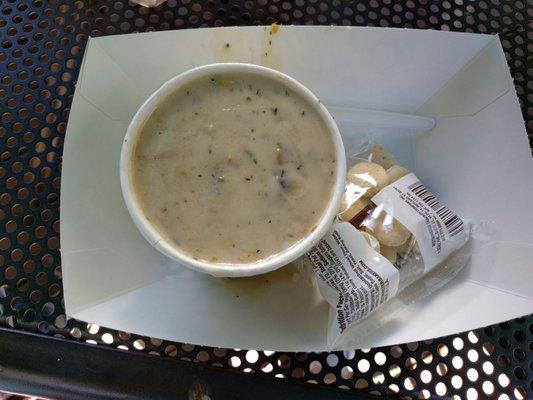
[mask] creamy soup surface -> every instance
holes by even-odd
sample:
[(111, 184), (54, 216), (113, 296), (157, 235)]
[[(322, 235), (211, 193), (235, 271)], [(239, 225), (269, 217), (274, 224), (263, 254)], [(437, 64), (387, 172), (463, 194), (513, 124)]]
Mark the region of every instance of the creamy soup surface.
[(296, 93), (269, 79), (250, 74), (214, 75), (197, 81), (175, 94), (154, 112), (144, 127), (135, 146), (132, 168), (134, 194), (145, 216), (167, 241), (194, 258), (215, 263), (249, 263), (277, 254), (298, 242), (314, 230), (329, 201), (336, 176), (336, 159), (333, 140), (325, 125), (310, 105)]

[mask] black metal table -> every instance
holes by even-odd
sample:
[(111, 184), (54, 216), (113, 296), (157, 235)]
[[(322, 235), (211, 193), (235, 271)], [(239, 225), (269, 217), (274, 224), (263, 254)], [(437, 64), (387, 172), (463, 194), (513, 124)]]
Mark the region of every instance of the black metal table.
[[(332, 353), (277, 353), (211, 348), (165, 341), (112, 330), (73, 320), (66, 321), (62, 294), (59, 231), (59, 203), (62, 147), (71, 101), (87, 37), (133, 32), (214, 26), (268, 24), (315, 24), (360, 25), (449, 30), (499, 34), (514, 79), (529, 133), (533, 130), (533, 7), (531, 1), (409, 0), (397, 3), (389, 0), (351, 1), (216, 0), (172, 0), (152, 10), (122, 1), (28, 1), (0, 0), (0, 326), (0, 389), (33, 393), (59, 398), (92, 398), (143, 397), (158, 398), (298, 398), (362, 398), (369, 394), (401, 398), (469, 398), (519, 399), (533, 396), (533, 317), (529, 316), (457, 335), (391, 347)], [(311, 382), (319, 385), (303, 385), (296, 382)]]

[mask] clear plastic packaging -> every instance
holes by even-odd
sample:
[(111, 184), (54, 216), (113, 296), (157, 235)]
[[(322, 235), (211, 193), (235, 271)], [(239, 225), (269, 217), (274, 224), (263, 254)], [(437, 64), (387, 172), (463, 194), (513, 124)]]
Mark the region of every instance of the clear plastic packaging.
[[(420, 247), (412, 232), (403, 225), (394, 215), (394, 206), (384, 207), (382, 202), (375, 203), (376, 199), (370, 200), (383, 189), (407, 175), (411, 172), (400, 164), (378, 141), (371, 141), (368, 148), (363, 153), (354, 155), (350, 158), (345, 193), (338, 218), (342, 221), (349, 222), (361, 231), (374, 238), (379, 244), (377, 251), (391, 262), (400, 272), (399, 292), (412, 283), (424, 273), (432, 269), (436, 265), (427, 265), (429, 261), (425, 263), (421, 253)], [(458, 216), (435, 197), (420, 183), (415, 191), (437, 214), (443, 217), (444, 227), (454, 235), (447, 239), (453, 242), (451, 247), (456, 250), (466, 244), (469, 238), (470, 225), (468, 221)], [(442, 255), (441, 260), (447, 257)]]
[(472, 251), (469, 245), (471, 234), (471, 223), (456, 214), (437, 199), (416, 177), (413, 173), (401, 165), (378, 141), (373, 140), (349, 157), (346, 187), (337, 222), (333, 227), (330, 235), (325, 237), (308, 255), (305, 263), (310, 261), (313, 266), (321, 293), (331, 306), (328, 342), (331, 349), (349, 348), (355, 339), (373, 332), (390, 319), (402, 306), (432, 293), (451, 280), (467, 263)]

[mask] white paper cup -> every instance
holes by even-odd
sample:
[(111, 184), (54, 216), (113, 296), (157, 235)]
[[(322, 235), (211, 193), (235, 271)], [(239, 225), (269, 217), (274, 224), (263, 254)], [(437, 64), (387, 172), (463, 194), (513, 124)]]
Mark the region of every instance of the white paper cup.
[[(345, 183), (346, 161), (344, 147), (338, 127), (330, 114), (311, 91), (294, 79), (280, 72), (257, 65), (237, 63), (219, 63), (199, 67), (189, 70), (167, 81), (146, 100), (135, 114), (128, 128), (122, 145), (120, 161), (120, 177), (122, 192), (126, 205), (135, 224), (147, 241), (163, 254), (190, 268), (219, 277), (240, 277), (261, 274), (274, 270), (287, 264), (304, 254), (324, 236), (332, 224), (338, 210)], [(165, 240), (157, 230), (145, 217), (133, 191), (132, 178), (132, 159), (137, 139), (142, 129), (154, 110), (168, 99), (170, 95), (178, 91), (186, 85), (207, 76), (220, 73), (237, 74), (241, 73), (254, 74), (276, 81), (297, 93), (314, 108), (315, 112), (320, 116), (331, 135), (334, 143), (336, 156), (336, 178), (329, 202), (314, 231), (304, 238), (281, 252), (261, 260), (245, 264), (213, 263), (195, 259)]]

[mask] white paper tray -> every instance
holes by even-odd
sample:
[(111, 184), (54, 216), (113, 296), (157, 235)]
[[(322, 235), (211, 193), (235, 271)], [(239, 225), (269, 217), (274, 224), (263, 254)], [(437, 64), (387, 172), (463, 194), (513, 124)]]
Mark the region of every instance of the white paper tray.
[[(419, 340), (467, 330), (533, 312), (533, 218), (530, 208), (533, 203), (533, 167), (519, 106), (498, 39), (494, 36), (443, 32), (376, 28), (283, 27), (273, 35), (269, 27), (250, 27), (189, 30), (105, 37), (89, 40), (70, 115), (64, 150), (61, 197), (61, 244), (66, 313), (71, 317), (130, 332), (184, 342), (226, 347), (297, 351), (325, 351), (328, 307), (306, 276), (296, 276), (291, 269), (280, 270), (266, 285), (249, 284), (243, 288), (177, 266), (156, 252), (138, 233), (123, 203), (119, 185), (118, 164), (121, 142), (130, 118), (147, 96), (169, 78), (194, 66), (220, 61), (237, 61), (261, 64), (283, 71), (304, 83), (331, 109), (346, 140), (356, 140), (362, 134), (376, 134), (396, 156), (459, 213), (479, 221), (488, 221), (498, 228), (498, 242), (479, 250), (461, 276), (431, 298), (412, 304), (390, 324), (384, 325), (377, 336), (357, 339), (355, 347), (370, 347)], [(379, 112), (419, 114), (426, 119)]]

